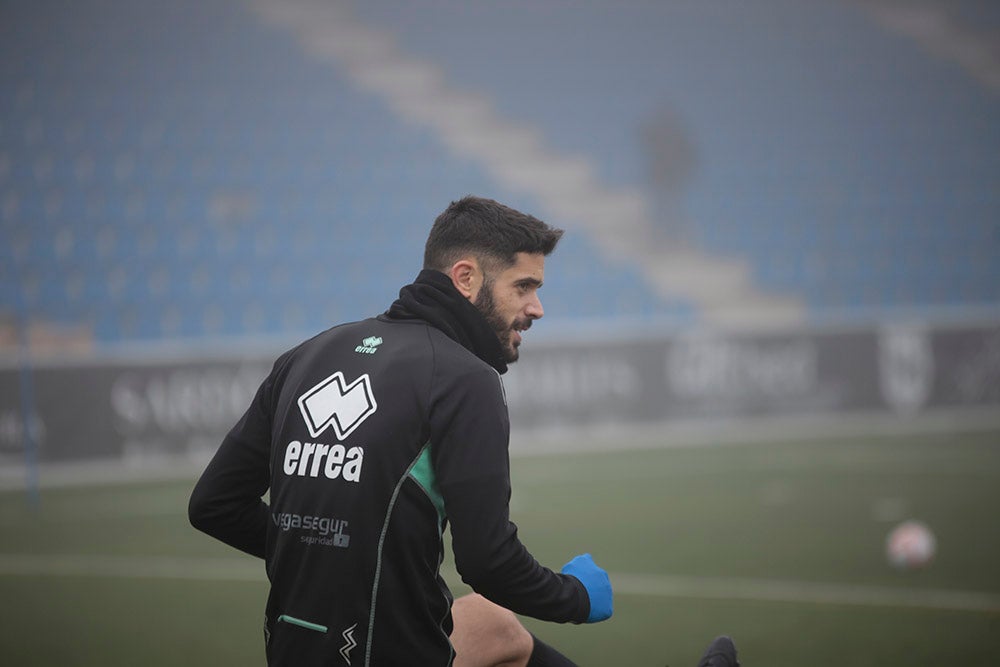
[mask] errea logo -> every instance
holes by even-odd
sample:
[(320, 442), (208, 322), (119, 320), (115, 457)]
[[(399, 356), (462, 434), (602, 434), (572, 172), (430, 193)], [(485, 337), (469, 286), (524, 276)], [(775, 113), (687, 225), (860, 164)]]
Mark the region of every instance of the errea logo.
[(375, 336), (370, 336), (363, 339), (362, 344), (355, 348), (355, 353), (368, 354), (374, 354), (378, 351), (377, 347), (383, 343), (383, 338)]
[(378, 409), (369, 375), (365, 374), (348, 384), (342, 372), (337, 371), (313, 387), (298, 399), (299, 408), (312, 437), (319, 437), (327, 428), (332, 427), (338, 440), (342, 441)]

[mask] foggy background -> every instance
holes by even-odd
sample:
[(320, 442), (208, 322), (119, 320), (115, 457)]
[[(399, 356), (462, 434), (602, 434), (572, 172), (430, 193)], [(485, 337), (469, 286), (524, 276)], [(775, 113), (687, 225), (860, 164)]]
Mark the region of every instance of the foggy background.
[(42, 463), (109, 458), (136, 462), (203, 460), (240, 413), (275, 355), (328, 326), (381, 313), (418, 271), (429, 224), (449, 202), (469, 193), (497, 199), (568, 230), (546, 271), (545, 320), (529, 334), (522, 363), (508, 375), (515, 429), (637, 425), (844, 413), (911, 418), (940, 409), (993, 413), (1000, 402), (1000, 103), (999, 11), (991, 2), (838, 2), (831, 0), (704, 3), (211, 2), (3, 2), (0, 26), (0, 348), (6, 360), (0, 379), (0, 460), (7, 476), (22, 477), (26, 453)]
[[(492, 198), (567, 230), (545, 268), (544, 317), (525, 337), (521, 360), (506, 376), (514, 455), (650, 449), (726, 443), (998, 430), (1000, 421), (1000, 4), (984, 0), (789, 0), (660, 2), (207, 0), (0, 0), (0, 488), (25, 494), (36, 510), (46, 489), (71, 483), (170, 478), (193, 481), (282, 351), (333, 325), (380, 314), (421, 268), (424, 239), (436, 215), (468, 193)], [(17, 574), (19, 565), (0, 559), (0, 571)]]

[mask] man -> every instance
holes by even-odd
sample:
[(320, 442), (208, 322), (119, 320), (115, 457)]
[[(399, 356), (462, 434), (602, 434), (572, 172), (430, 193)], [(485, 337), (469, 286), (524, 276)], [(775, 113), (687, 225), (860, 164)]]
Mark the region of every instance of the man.
[[(510, 611), (554, 622), (597, 622), (612, 616), (612, 591), (607, 575), (587, 554), (572, 559), (559, 574), (540, 565), (521, 543), (509, 518), (508, 412), (500, 375), (517, 359), (523, 333), (544, 313), (537, 293), (543, 282), (545, 257), (553, 251), (563, 231), (491, 200), (469, 197), (453, 203), (436, 219), (425, 246), (424, 269), (382, 316), (329, 329), (280, 356), (243, 417), (229, 433), (192, 493), (189, 514), (194, 526), (236, 548), (265, 559), (271, 586), (264, 623), (269, 665), (566, 665), (570, 661), (526, 632)], [(450, 525), (456, 568), (477, 594), (455, 601), (440, 574), (445, 526)], [(261, 497), (270, 491), (270, 506)]]

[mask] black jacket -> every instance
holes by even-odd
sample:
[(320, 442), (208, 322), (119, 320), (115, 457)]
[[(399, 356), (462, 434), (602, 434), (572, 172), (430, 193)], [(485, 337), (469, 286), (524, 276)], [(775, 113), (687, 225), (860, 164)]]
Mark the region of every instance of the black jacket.
[[(225, 439), (194, 490), (188, 512), (195, 527), (245, 552), (264, 558), (271, 587), (266, 616), (267, 656), (270, 665), (450, 665), (454, 655), (450, 644), (452, 595), (438, 572), (443, 558), (443, 530), (450, 523), (456, 567), (465, 582), (487, 598), (518, 613), (549, 621), (583, 622), (589, 614), (589, 599), (580, 581), (542, 567), (521, 544), (509, 515), (508, 414), (500, 374), (506, 370), (498, 340), (476, 308), (458, 293), (444, 274), (424, 270), (383, 316), (332, 328), (279, 357), (249, 408)], [(261, 498), (270, 490), (270, 504)]]

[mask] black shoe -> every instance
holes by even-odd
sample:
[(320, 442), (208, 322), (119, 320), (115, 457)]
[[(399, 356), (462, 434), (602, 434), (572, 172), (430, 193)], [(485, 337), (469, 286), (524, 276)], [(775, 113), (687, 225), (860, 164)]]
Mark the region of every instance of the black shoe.
[(698, 667), (739, 667), (736, 648), (732, 640), (727, 636), (719, 636), (712, 641), (709, 645), (697, 666)]

